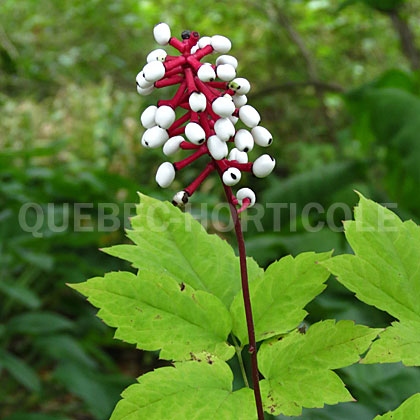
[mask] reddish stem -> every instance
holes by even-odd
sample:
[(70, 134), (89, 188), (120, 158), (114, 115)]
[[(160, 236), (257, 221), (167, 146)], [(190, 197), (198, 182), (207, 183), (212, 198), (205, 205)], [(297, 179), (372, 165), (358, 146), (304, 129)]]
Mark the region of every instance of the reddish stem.
[(208, 152), (207, 146), (203, 145), (196, 152), (184, 159), (178, 162), (174, 163), (176, 170), (180, 170), (184, 168), (192, 163), (200, 157)]
[(182, 82), (184, 79), (184, 77), (182, 76), (176, 75), (165, 79), (160, 80), (156, 82), (155, 83), (155, 87), (158, 88), (166, 87), (168, 86), (175, 85)]
[(205, 56), (212, 53), (214, 49), (213, 48), (211, 45), (208, 45), (203, 48), (200, 49), (194, 54), (193, 55), (195, 59), (200, 60)]
[[(234, 223), (239, 252), (242, 287), (248, 332), (249, 344), (249, 352), (251, 356), (252, 374), (254, 393), (258, 416), (258, 420), (264, 420), (264, 413), (259, 384), (259, 374), (257, 361), (256, 344), (254, 327), (249, 290), (247, 268), (245, 244), (238, 212), (232, 199), (232, 193), (231, 188), (223, 184), (225, 192), (230, 209), (232, 218)], [(219, 171), (220, 177), (222, 175)]]
[(189, 196), (191, 196), (202, 183), (210, 174), (211, 172), (215, 170), (215, 167), (213, 162), (209, 162), (206, 167), (200, 174), (188, 187), (183, 190), (186, 191)]
[(183, 53), (185, 46), (181, 41), (174, 37), (172, 37), (169, 42), (169, 44), (175, 48), (180, 52)]
[(184, 150), (195, 150), (200, 148), (200, 146), (186, 141), (182, 141), (180, 145), (180, 148)]

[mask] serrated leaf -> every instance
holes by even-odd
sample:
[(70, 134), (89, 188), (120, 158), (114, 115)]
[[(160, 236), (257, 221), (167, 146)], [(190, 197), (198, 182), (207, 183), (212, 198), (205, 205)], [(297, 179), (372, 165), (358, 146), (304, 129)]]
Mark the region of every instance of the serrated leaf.
[(420, 418), (420, 395), (419, 393), (412, 396), (404, 402), (395, 411), (389, 412), (381, 416), (377, 416), (374, 420), (412, 420)]
[(190, 357), (191, 352), (207, 351), (225, 360), (233, 357), (234, 349), (226, 341), (231, 329), (231, 317), (224, 305), (217, 297), (201, 290), (196, 291), (191, 287), (184, 284), (180, 285), (170, 276), (162, 272), (140, 270), (137, 276), (128, 272), (115, 272), (107, 274), (103, 278), (99, 277), (93, 278), (84, 283), (69, 285), (85, 295), (92, 304), (100, 309), (98, 316), (110, 326), (117, 328), (115, 338), (131, 343), (144, 350), (161, 350), (160, 356), (165, 359), (183, 360)]
[(327, 404), (335, 404), (352, 400), (352, 397), (339, 377), (332, 371), (358, 362), (361, 354), (365, 352), (379, 331), (365, 326), (356, 325), (351, 321), (341, 321), (327, 320), (312, 325), (304, 335), (296, 331), (279, 340), (273, 339), (263, 343), (258, 353), (260, 371), (266, 378), (260, 383), (266, 411), (274, 415), (299, 416), (302, 411), (302, 407), (313, 408), (319, 408)]
[(407, 366), (418, 366), (420, 363), (420, 322), (410, 321), (393, 322), (391, 327), (388, 327), (384, 332), (380, 334), (380, 339), (374, 342), (366, 357), (361, 362), (367, 364), (378, 363), (392, 363), (401, 362)]
[[(345, 222), (346, 237), (356, 255), (341, 255), (322, 263), (332, 272), (343, 285), (356, 294), (357, 298), (386, 312), (400, 320), (401, 324), (395, 324), (385, 333), (381, 334), (382, 338), (373, 344), (372, 353), (366, 360), (367, 363), (379, 362), (386, 363), (401, 360), (413, 365), (420, 365), (420, 352), (414, 350), (419, 347), (420, 334), (414, 325), (420, 324), (420, 308), (418, 303), (420, 299), (420, 228), (411, 221), (403, 222), (391, 211), (361, 196), (359, 204), (355, 210), (355, 221)], [(387, 350), (388, 354), (383, 350), (386, 345), (390, 346)], [(383, 338), (387, 342), (381, 343)]]
[(227, 364), (209, 355), (202, 354), (196, 357), (201, 361), (196, 360), (175, 364), (175, 367), (165, 367), (146, 374), (140, 377), (137, 384), (131, 386), (124, 391), (122, 395), (123, 399), (118, 403), (112, 415), (110, 420), (133, 420), (144, 419), (199, 420), (220, 419), (253, 420), (257, 418), (253, 392), (248, 387), (232, 393), (233, 374)]
[[(162, 201), (140, 194), (141, 201), (137, 209), (137, 216), (131, 219), (132, 230), (127, 231), (127, 235), (136, 245), (119, 245), (105, 249), (108, 254), (124, 259), (132, 263), (134, 267), (141, 269), (152, 269), (156, 271), (164, 271), (173, 276), (179, 283), (183, 282), (188, 284), (196, 290), (203, 290), (217, 296), (228, 308), (234, 297), (241, 288), (239, 261), (229, 244), (216, 235), (209, 235), (200, 223), (195, 220), (190, 214), (184, 213), (170, 203)], [(263, 273), (254, 260), (248, 257), (248, 273), (251, 280)]]
[[(325, 282), (329, 276), (329, 272), (323, 267), (317, 263), (330, 257), (332, 253), (322, 253), (318, 254), (311, 252), (299, 254), (296, 258), (287, 256), (270, 265), (262, 276), (250, 284), (250, 292), (256, 336), (257, 341), (269, 338), (273, 336), (285, 333), (297, 327), (302, 320), (306, 317), (307, 313), (303, 308), (313, 299), (325, 289)], [(240, 340), (242, 345), (248, 344), (248, 337), (242, 291), (235, 298), (231, 308), (233, 323), (233, 332)]]

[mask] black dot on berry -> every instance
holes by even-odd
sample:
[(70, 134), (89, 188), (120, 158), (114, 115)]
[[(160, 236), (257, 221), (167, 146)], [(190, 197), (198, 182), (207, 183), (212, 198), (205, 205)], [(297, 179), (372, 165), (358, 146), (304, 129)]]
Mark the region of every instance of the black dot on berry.
[(149, 144), (146, 140), (145, 142), (145, 145), (148, 146), (149, 146)]
[(203, 143), (205, 139), (201, 139), (197, 142), (200, 144), (202, 144)]
[(237, 176), (236, 175), (232, 173), (231, 175), (232, 179), (236, 180), (237, 178)]
[(268, 141), (268, 145), (270, 145), (272, 143), (273, 139), (271, 137)]
[(274, 160), (274, 159), (271, 155), (270, 158), (273, 162)]
[(248, 148), (244, 148), (243, 152), (244, 150), (244, 152), (248, 152), (249, 149)]

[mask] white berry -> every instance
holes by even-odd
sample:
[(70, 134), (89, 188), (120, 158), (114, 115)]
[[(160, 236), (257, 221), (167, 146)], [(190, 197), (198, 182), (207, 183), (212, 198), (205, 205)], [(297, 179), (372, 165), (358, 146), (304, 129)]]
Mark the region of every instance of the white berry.
[(224, 184), (228, 186), (233, 186), (237, 184), (240, 181), (241, 177), (241, 172), (239, 169), (235, 168), (229, 168), (223, 173), (222, 178)]
[(239, 110), (239, 117), (241, 120), (247, 127), (252, 128), (256, 127), (260, 122), (261, 118), (258, 112), (255, 108), (250, 105), (243, 105)]
[(216, 66), (223, 64), (229, 64), (235, 68), (233, 69), (236, 69), (238, 65), (238, 62), (236, 58), (230, 55), (220, 55), (216, 60)]
[(235, 69), (232, 65), (228, 64), (221, 64), (216, 67), (216, 71), (217, 77), (224, 81), (230, 81), (235, 78), (236, 74), (236, 70)]
[(242, 188), (237, 192), (236, 197), (238, 200), (240, 205), (242, 205), (245, 198), (248, 198), (250, 201), (249, 207), (251, 207), (255, 204), (256, 200), (256, 196), (254, 192), (249, 188)]
[(165, 142), (165, 143), (163, 147), (163, 153), (167, 156), (171, 156), (175, 154), (180, 148), (180, 144), (185, 140), (182, 136), (175, 136), (170, 138)]
[(157, 108), (155, 105), (151, 105), (145, 109), (140, 117), (141, 123), (146, 129), (151, 128), (156, 125), (155, 124), (155, 116)]
[(144, 78), (149, 82), (155, 82), (162, 78), (164, 76), (165, 72), (165, 67), (163, 63), (159, 61), (153, 61), (149, 63), (143, 68)]
[(228, 117), (232, 115), (235, 110), (235, 105), (234, 107), (233, 101), (225, 97), (219, 97), (213, 101), (212, 106), (213, 111), (218, 115), (222, 117)]
[(271, 145), (273, 140), (271, 133), (264, 127), (260, 126), (255, 126), (251, 131), (253, 137), (256, 144), (263, 147), (267, 147)]
[(156, 124), (162, 128), (168, 129), (173, 123), (175, 120), (176, 116), (175, 111), (169, 106), (165, 105), (159, 107), (156, 112), (155, 119)]
[(236, 161), (239, 163), (248, 163), (248, 156), (246, 152), (241, 151), (236, 148), (234, 148), (230, 151), (229, 155), (228, 160), (232, 161)]
[(270, 156), (271, 155), (265, 154), (256, 159), (252, 166), (252, 171), (255, 176), (259, 178), (263, 178), (269, 175), (273, 170), (275, 166), (275, 159)]
[(227, 118), (219, 118), (214, 125), (214, 129), (216, 134), (220, 139), (224, 141), (228, 141), (235, 133), (235, 129), (233, 123)]
[(153, 32), (154, 37), (156, 41), (159, 45), (166, 45), (169, 43), (171, 36), (171, 30), (168, 24), (164, 23), (159, 23), (154, 27)]
[(209, 138), (207, 142), (207, 146), (212, 157), (216, 160), (220, 160), (226, 157), (228, 153), (228, 148), (226, 143), (215, 135), (214, 135), (210, 137)]
[(211, 44), (214, 49), (217, 53), (221, 53), (223, 54), (229, 52), (231, 48), (231, 42), (227, 37), (219, 35), (213, 35), (211, 39)]
[(206, 138), (204, 129), (197, 123), (193, 122), (191, 122), (186, 125), (185, 132), (185, 134), (189, 141), (195, 144), (200, 145), (205, 142), (205, 138)]
[(141, 142), (144, 147), (149, 148), (156, 148), (160, 147), (168, 140), (169, 136), (167, 131), (157, 126), (148, 129), (144, 134)]
[(254, 140), (251, 134), (248, 130), (244, 129), (240, 129), (236, 134), (234, 140), (235, 146), (236, 146), (238, 150), (248, 152), (252, 150), (254, 146)]
[(206, 98), (204, 94), (200, 92), (194, 92), (190, 95), (189, 100), (189, 104), (191, 108), (192, 111), (197, 112), (203, 112), (206, 108), (207, 102)]
[(240, 108), (246, 104), (247, 102), (247, 97), (246, 95), (242, 95), (235, 94), (232, 98), (236, 108)]
[(149, 63), (153, 61), (159, 61), (164, 62), (166, 58), (167, 54), (167, 53), (165, 50), (161, 49), (155, 49), (149, 53), (146, 60), (147, 60), (147, 63)]
[(176, 172), (173, 164), (169, 162), (163, 162), (159, 167), (157, 171), (155, 179), (159, 186), (163, 188), (166, 188), (170, 186), (175, 178), (175, 174)]
[(251, 87), (249, 82), (247, 79), (243, 78), (236, 78), (229, 83), (229, 88), (233, 90), (238, 94), (241, 95), (245, 95), (249, 92)]
[(216, 76), (216, 74), (214, 70), (210, 64), (206, 63), (204, 63), (199, 69), (197, 72), (198, 77), (201, 81), (206, 82), (215, 80)]

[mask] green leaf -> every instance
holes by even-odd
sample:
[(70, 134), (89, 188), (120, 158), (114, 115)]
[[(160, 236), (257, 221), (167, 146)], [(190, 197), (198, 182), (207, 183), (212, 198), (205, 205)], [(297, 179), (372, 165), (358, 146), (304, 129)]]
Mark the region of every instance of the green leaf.
[(34, 369), (33, 369), (27, 364), (22, 360), (10, 353), (0, 349), (0, 365), (18, 382), (26, 388), (34, 392), (39, 392), (41, 388), (41, 384), (39, 379)]
[(165, 359), (183, 360), (190, 357), (191, 352), (207, 351), (227, 360), (233, 356), (235, 350), (226, 341), (231, 329), (231, 317), (224, 305), (217, 297), (201, 290), (196, 291), (186, 284), (180, 284), (172, 277), (160, 271), (140, 270), (137, 276), (128, 272), (118, 272), (106, 274), (104, 278), (93, 278), (84, 283), (69, 285), (85, 295), (92, 304), (100, 309), (98, 316), (111, 326), (117, 328), (115, 337), (133, 344), (144, 350), (161, 350), (160, 356)]
[(260, 371), (266, 377), (261, 383), (262, 394), (264, 399), (265, 410), (274, 415), (283, 414), (289, 416), (297, 416), (301, 414), (302, 407), (313, 408), (319, 408), (327, 404), (335, 404), (341, 402), (351, 401), (352, 397), (339, 377), (332, 371), (358, 362), (361, 354), (365, 352), (379, 331), (364, 326), (356, 325), (351, 321), (341, 321), (327, 320), (312, 325), (305, 334), (295, 331), (280, 339), (273, 339), (263, 343), (258, 353)]
[(411, 420), (419, 418), (420, 412), (420, 395), (419, 393), (412, 396), (404, 402), (395, 411), (387, 413), (381, 416), (377, 416), (374, 420)]
[[(197, 290), (203, 290), (217, 296), (228, 308), (236, 294), (241, 288), (239, 261), (229, 244), (216, 235), (209, 235), (201, 225), (190, 214), (182, 212), (170, 203), (162, 201), (140, 194), (141, 201), (137, 209), (137, 216), (131, 219), (133, 230), (127, 231), (127, 235), (136, 245), (118, 245), (104, 250), (109, 254), (127, 260), (140, 269), (151, 269), (168, 273), (180, 283), (184, 282)], [(252, 259), (248, 258), (248, 268), (250, 280), (257, 277), (263, 272)]]
[(227, 364), (209, 355), (202, 354), (196, 360), (175, 364), (175, 367), (165, 367), (146, 374), (140, 377), (137, 384), (131, 386), (122, 393), (123, 399), (117, 405), (110, 420), (131, 420), (144, 419), (199, 420), (220, 419), (253, 420), (257, 418), (255, 405), (252, 391), (248, 387), (232, 393), (233, 374)]
[[(262, 277), (250, 284), (250, 292), (256, 336), (257, 341), (269, 338), (273, 336), (285, 333), (297, 327), (302, 320), (306, 317), (307, 313), (303, 308), (326, 288), (324, 282), (329, 278), (329, 272), (323, 267), (317, 263), (330, 257), (332, 253), (324, 253), (318, 254), (309, 252), (300, 254), (295, 258), (288, 256), (283, 258), (269, 266)], [(231, 308), (231, 312), (233, 320), (233, 332), (240, 340), (243, 345), (248, 344), (248, 337), (242, 291), (235, 298)]]
[(0, 283), (0, 291), (12, 300), (17, 301), (29, 308), (33, 309), (37, 309), (41, 306), (41, 302), (37, 295), (28, 288), (17, 283), (10, 283), (3, 280)]
[(384, 332), (380, 334), (380, 340), (375, 341), (367, 355), (362, 361), (362, 363), (370, 364), (375, 363), (391, 363), (402, 362), (407, 366), (418, 366), (420, 363), (420, 322), (410, 321), (393, 322), (391, 327), (388, 327)]
[(411, 221), (403, 222), (391, 211), (361, 196), (359, 204), (355, 210), (355, 221), (344, 222), (346, 237), (356, 255), (341, 255), (322, 263), (332, 272), (343, 285), (356, 294), (357, 298), (386, 312), (402, 322), (396, 323), (381, 335), (381, 339), (375, 342), (365, 361), (367, 363), (385, 363), (401, 361), (410, 365), (420, 365), (420, 335), (419, 331), (420, 321), (420, 308), (418, 304), (420, 300), (420, 228)]
[(66, 330), (73, 329), (74, 324), (66, 318), (56, 313), (43, 311), (45, 312), (26, 312), (20, 315), (18, 315), (10, 319), (6, 326), (8, 332), (14, 334), (29, 334), (33, 335), (53, 333)]

